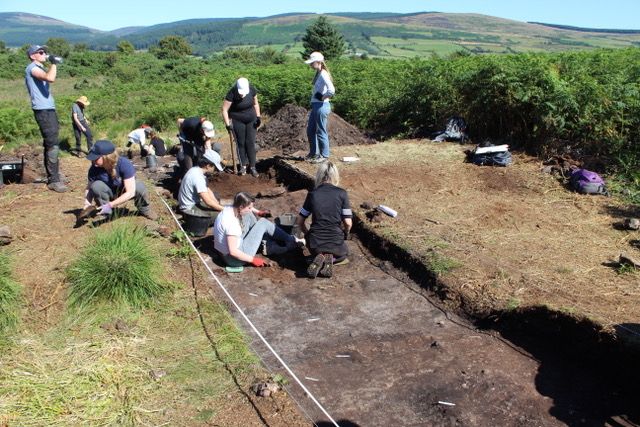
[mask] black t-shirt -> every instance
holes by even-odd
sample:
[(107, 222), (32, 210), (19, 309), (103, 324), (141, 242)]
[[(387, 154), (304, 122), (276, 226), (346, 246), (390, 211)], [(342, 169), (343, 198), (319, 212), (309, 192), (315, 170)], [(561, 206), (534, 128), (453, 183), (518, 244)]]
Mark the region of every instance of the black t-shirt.
[(156, 155), (158, 156), (162, 156), (166, 155), (166, 149), (165, 145), (164, 140), (156, 136), (151, 140), (151, 144), (153, 147)]
[(183, 137), (199, 146), (203, 146), (205, 141), (205, 137), (202, 131), (202, 125), (200, 117), (192, 117), (184, 119), (180, 131)]
[(312, 220), (308, 235), (309, 243), (309, 248), (318, 252), (327, 252), (334, 253), (341, 248), (344, 242), (344, 235), (342, 227), (342, 222), (343, 218), (352, 218), (352, 213), (347, 192), (343, 189), (327, 183), (319, 186), (308, 194), (306, 198), (300, 213), (305, 218), (312, 214)]
[(255, 121), (257, 116), (254, 106), (254, 100), (257, 93), (254, 87), (249, 83), (249, 92), (246, 96), (242, 97), (238, 92), (237, 86), (235, 85), (231, 88), (224, 99), (232, 103), (229, 109), (229, 116), (233, 119), (247, 124)]

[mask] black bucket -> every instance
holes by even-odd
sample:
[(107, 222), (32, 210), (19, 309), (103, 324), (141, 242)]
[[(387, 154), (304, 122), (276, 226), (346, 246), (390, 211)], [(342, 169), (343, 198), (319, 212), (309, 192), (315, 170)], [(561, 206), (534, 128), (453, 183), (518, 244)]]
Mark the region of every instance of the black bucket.
[(150, 154), (146, 156), (146, 167), (149, 169), (153, 170), (157, 168), (157, 159), (155, 155), (151, 154)]
[(22, 182), (24, 167), (24, 156), (19, 160), (8, 160), (0, 162), (0, 183), (20, 183)]
[(183, 214), (184, 226), (185, 231), (189, 233), (194, 236), (199, 237), (206, 235), (208, 229), (212, 224), (214, 220), (213, 218), (206, 216), (206, 217)]

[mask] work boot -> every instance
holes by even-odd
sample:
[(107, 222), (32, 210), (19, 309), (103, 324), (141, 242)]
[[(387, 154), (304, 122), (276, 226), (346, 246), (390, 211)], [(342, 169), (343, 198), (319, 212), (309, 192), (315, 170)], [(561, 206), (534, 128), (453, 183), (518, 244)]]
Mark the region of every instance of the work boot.
[(58, 181), (56, 182), (52, 182), (47, 185), (48, 189), (59, 193), (63, 193), (68, 191), (68, 187), (65, 186), (62, 182)]
[(151, 209), (150, 208), (148, 209), (143, 211), (139, 211), (141, 215), (150, 220), (154, 221), (158, 219), (158, 215)]
[(311, 263), (308, 267), (307, 269), (307, 273), (310, 278), (316, 278), (319, 272), (322, 268), (324, 263), (325, 263), (325, 259), (324, 254), (321, 253), (316, 255)]
[(323, 266), (319, 272), (320, 276), (328, 278), (332, 277), (333, 267), (333, 254), (329, 254), (325, 256), (325, 261)]
[(259, 176), (258, 172), (255, 167), (251, 167), (250, 170), (251, 175), (256, 178)]

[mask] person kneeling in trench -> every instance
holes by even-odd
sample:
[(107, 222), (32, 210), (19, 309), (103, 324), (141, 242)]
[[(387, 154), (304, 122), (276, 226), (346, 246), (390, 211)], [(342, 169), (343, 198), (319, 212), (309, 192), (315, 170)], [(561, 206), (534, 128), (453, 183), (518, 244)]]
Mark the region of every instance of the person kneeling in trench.
[(110, 140), (98, 140), (85, 157), (93, 163), (88, 172), (88, 183), (85, 193), (84, 210), (88, 209), (95, 202), (98, 206), (98, 214), (108, 217), (112, 214), (112, 209), (121, 206), (132, 198), (140, 214), (148, 219), (155, 220), (157, 216), (150, 206), (147, 189), (143, 182), (135, 180), (135, 167), (128, 159), (121, 157), (117, 154), (115, 145)]
[(212, 173), (216, 168), (219, 172), (223, 170), (220, 155), (211, 149), (207, 149), (203, 155), (198, 161), (197, 167), (190, 168), (182, 179), (178, 195), (179, 208), (182, 213), (185, 220), (185, 230), (197, 236), (201, 236), (206, 233), (206, 229), (212, 225), (219, 213), (223, 208), (215, 194), (208, 188), (205, 174)]
[[(347, 192), (339, 186), (339, 174), (338, 169), (331, 161), (326, 161), (318, 167), (315, 180), (315, 189), (308, 193), (296, 221), (296, 225), (307, 237), (309, 244), (309, 250), (314, 257), (307, 270), (308, 277), (315, 278), (319, 274), (324, 277), (331, 277), (333, 273), (333, 264), (347, 263), (348, 248), (345, 241), (347, 239), (352, 226), (352, 213)], [(312, 218), (309, 230), (305, 222), (310, 215)]]
[(214, 226), (214, 247), (221, 255), (226, 265), (230, 267), (238, 267), (248, 264), (258, 267), (267, 266), (268, 262), (256, 255), (262, 240), (266, 238), (266, 255), (280, 255), (304, 245), (306, 241), (289, 234), (265, 218), (258, 219), (257, 216), (266, 216), (269, 212), (257, 210), (254, 206), (255, 199), (251, 196), (244, 192), (240, 192), (235, 195), (232, 206), (226, 206), (216, 218)]

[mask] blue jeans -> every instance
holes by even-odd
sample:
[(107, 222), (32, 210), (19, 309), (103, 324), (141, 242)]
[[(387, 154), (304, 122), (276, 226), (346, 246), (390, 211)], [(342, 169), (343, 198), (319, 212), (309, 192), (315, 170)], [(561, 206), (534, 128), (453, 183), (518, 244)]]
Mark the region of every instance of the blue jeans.
[[(249, 213), (242, 216), (242, 243), (240, 247), (241, 251), (254, 257), (265, 235), (267, 236), (267, 255), (279, 255), (287, 252), (295, 248), (296, 244), (294, 236), (290, 235), (270, 221), (264, 218), (257, 219), (253, 213)], [(229, 255), (223, 255), (225, 263), (229, 266), (242, 266), (247, 264)], [(286, 245), (281, 245), (277, 242), (282, 242)]]
[(312, 102), (311, 105), (312, 108), (309, 117), (307, 127), (307, 135), (310, 147), (309, 152), (309, 156), (315, 156), (319, 155), (323, 157), (328, 158), (330, 154), (329, 145), (328, 122), (328, 118), (331, 111), (331, 106), (329, 102)]

